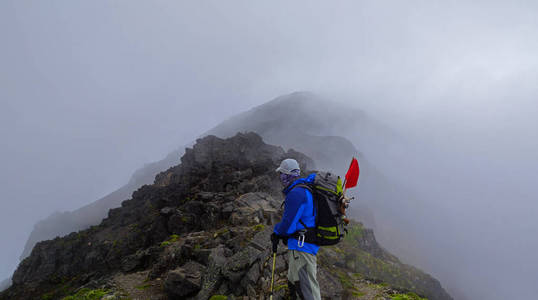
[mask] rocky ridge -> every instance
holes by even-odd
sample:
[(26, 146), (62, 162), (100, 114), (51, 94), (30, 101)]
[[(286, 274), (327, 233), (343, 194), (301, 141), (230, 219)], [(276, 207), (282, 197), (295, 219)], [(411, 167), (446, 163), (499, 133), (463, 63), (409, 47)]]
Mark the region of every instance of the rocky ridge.
[[(199, 140), (181, 159), (181, 164), (157, 175), (153, 185), (146, 185), (134, 192), (131, 199), (123, 202), (121, 207), (110, 210), (107, 217), (98, 225), (57, 239), (37, 243), (30, 256), (21, 262), (13, 277), (13, 285), (0, 295), (0, 299), (59, 299), (92, 293), (104, 299), (215, 299), (220, 295), (222, 299), (263, 299), (268, 295), (270, 276), (270, 235), (272, 226), (280, 217), (280, 207), (282, 202), (281, 187), (274, 170), (283, 158), (292, 157), (299, 161), (303, 170), (314, 170), (314, 161), (299, 152), (265, 144), (256, 133), (245, 133), (226, 139), (209, 136)], [(421, 299), (417, 294), (433, 299), (451, 299), (436, 279), (414, 268), (403, 264), (377, 244), (372, 231), (354, 222), (346, 239), (336, 247), (327, 247), (320, 250), (318, 275), (325, 299), (388, 299), (400, 293)], [(277, 258), (275, 299), (285, 298), (286, 249), (280, 246)]]
[[(351, 116), (355, 117), (360, 113), (331, 103), (327, 103), (318, 99), (312, 94), (304, 92), (297, 92), (282, 96), (224, 121), (201, 136), (214, 135), (223, 138), (230, 137), (241, 131), (255, 132), (263, 137), (266, 142), (297, 150), (316, 160), (318, 167), (322, 169), (338, 165), (340, 157), (350, 157), (358, 152), (350, 141), (340, 136), (335, 136), (342, 128), (342, 122), (335, 128), (336, 120), (352, 120)], [(36, 223), (25, 245), (23, 252), (20, 257), (21, 260), (27, 257), (37, 242), (69, 234), (71, 232), (86, 229), (93, 225), (97, 225), (106, 216), (109, 209), (117, 207), (135, 191), (143, 185), (153, 183), (154, 178), (159, 172), (177, 164), (184, 149), (176, 149), (161, 160), (144, 166), (133, 174), (129, 182), (117, 190), (94, 202), (73, 211), (55, 213), (43, 220)], [(288, 107), (294, 107), (293, 111), (289, 111)], [(328, 132), (326, 128), (334, 128)]]

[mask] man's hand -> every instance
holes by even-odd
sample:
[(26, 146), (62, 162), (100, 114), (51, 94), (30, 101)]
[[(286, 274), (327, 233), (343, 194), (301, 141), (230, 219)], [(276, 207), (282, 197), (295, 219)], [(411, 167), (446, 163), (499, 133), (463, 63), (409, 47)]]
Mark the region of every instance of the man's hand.
[(281, 238), (280, 236), (273, 232), (270, 238), (272, 243), (272, 247), (273, 253), (276, 253), (278, 248), (278, 245), (279, 241)]

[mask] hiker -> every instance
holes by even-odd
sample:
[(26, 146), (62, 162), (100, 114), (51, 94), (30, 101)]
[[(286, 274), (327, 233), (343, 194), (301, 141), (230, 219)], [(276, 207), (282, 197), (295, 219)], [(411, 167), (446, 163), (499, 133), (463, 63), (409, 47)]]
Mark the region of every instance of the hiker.
[(271, 238), (274, 252), (276, 252), (276, 248), (280, 239), (288, 246), (289, 263), (288, 274), (288, 287), (292, 299), (296, 299), (298, 294), (302, 300), (321, 300), (320, 291), (318, 282), (316, 278), (316, 266), (317, 268), (316, 255), (320, 246), (305, 241), (305, 229), (315, 227), (315, 215), (312, 192), (302, 185), (312, 180), (311, 175), (307, 178), (300, 178), (300, 167), (296, 160), (292, 159), (284, 159), (276, 170), (279, 174), (281, 182), (285, 187), (283, 191), (286, 197), (284, 204), (284, 212), (281, 222), (275, 225)]

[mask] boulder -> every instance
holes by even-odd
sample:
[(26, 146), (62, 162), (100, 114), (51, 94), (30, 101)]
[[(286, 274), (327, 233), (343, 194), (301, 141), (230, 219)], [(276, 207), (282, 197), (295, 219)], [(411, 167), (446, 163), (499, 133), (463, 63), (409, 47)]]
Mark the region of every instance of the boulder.
[(181, 267), (169, 272), (164, 283), (164, 290), (170, 299), (182, 299), (196, 295), (201, 288), (201, 275), (205, 267), (202, 265), (192, 261), (190, 261)]

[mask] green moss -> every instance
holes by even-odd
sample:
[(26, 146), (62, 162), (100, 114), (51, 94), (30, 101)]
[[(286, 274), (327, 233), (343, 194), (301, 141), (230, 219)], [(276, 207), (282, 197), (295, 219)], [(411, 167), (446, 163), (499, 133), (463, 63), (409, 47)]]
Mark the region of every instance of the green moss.
[(339, 271), (338, 276), (342, 285), (345, 289), (350, 289), (354, 287), (354, 285), (351, 278), (346, 274), (342, 272), (340, 272)]
[(179, 240), (179, 236), (175, 234), (172, 234), (167, 240), (162, 242), (160, 245), (161, 247), (165, 247), (171, 244), (172, 243), (177, 242)]
[(86, 238), (87, 236), (87, 235), (86, 231), (81, 231), (77, 232), (77, 240), (81, 240)]
[(183, 199), (182, 202), (182, 203), (186, 203), (192, 200), (190, 197), (187, 197)]
[(151, 288), (151, 284), (149, 283), (148, 283), (138, 286), (135, 287), (140, 290), (145, 290), (149, 288), (150, 286)]
[(140, 230), (139, 225), (138, 223), (134, 223), (130, 225), (129, 226), (130, 231), (135, 232), (141, 232), (141, 228)]
[(71, 289), (71, 287), (69, 283), (66, 283), (62, 285), (59, 290), (61, 294), (61, 295), (65, 295), (69, 294), (69, 293)]
[(345, 252), (345, 251), (337, 246), (333, 246), (332, 249), (333, 250), (337, 253), (340, 254), (344, 254)]
[(45, 293), (47, 294), (43, 294), (41, 297), (41, 300), (52, 300), (53, 298), (53, 297), (52, 293)]
[(345, 234), (344, 241), (354, 246), (358, 243), (358, 241), (363, 235), (363, 227), (359, 224), (355, 224), (348, 226), (346, 236)]
[(210, 299), (209, 297), (209, 300), (227, 300), (228, 298), (227, 296), (223, 295), (213, 295), (213, 297), (212, 295)]
[(356, 297), (360, 297), (365, 295), (365, 294), (364, 292), (356, 291), (352, 291), (351, 294)]
[(40, 299), (43, 300), (58, 299), (73, 292), (73, 289), (71, 285), (72, 281), (77, 279), (77, 277), (70, 278), (62, 276), (56, 274), (52, 274), (48, 279), (49, 283), (53, 284), (53, 289), (46, 293), (41, 295)]
[(85, 288), (79, 290), (76, 294), (64, 297), (62, 300), (98, 300), (105, 296), (108, 292), (108, 291), (101, 289), (92, 290)]
[[(423, 294), (430, 289), (424, 284), (429, 280), (421, 271), (406, 265), (400, 264), (396, 257), (376, 257), (361, 248), (361, 240), (365, 235), (365, 229), (359, 224), (350, 224), (348, 227), (348, 233), (343, 240), (334, 248), (329, 248), (339, 255), (337, 259), (344, 262), (345, 266), (356, 274), (362, 274), (366, 278), (376, 279), (380, 282), (385, 282), (392, 286), (401, 288)], [(371, 287), (379, 290), (386, 289), (382, 283), (381, 285), (372, 285)], [(362, 278), (354, 274), (350, 277), (357, 278)], [(330, 263), (334, 259), (330, 257), (327, 259)], [(411, 296), (406, 294), (407, 298)], [(344, 251), (336, 250), (339, 249)]]
[(369, 283), (371, 284), (368, 284), (368, 288), (369, 287), (373, 289), (383, 290), (386, 286), (387, 285), (373, 283)]
[(227, 228), (223, 228), (219, 230), (214, 233), (213, 237), (215, 238), (228, 232), (230, 231)]
[(284, 285), (279, 285), (274, 288), (274, 291), (277, 292), (283, 289), (288, 289), (288, 285), (286, 284), (282, 284)]
[(396, 294), (391, 296), (391, 299), (396, 300), (427, 300), (427, 298), (423, 298), (414, 293), (410, 292), (411, 293), (403, 294)]
[(200, 250), (201, 249), (201, 245), (199, 244), (197, 244), (194, 246), (194, 250)]
[(265, 229), (265, 225), (263, 224), (258, 224), (252, 227), (255, 231), (261, 231)]

